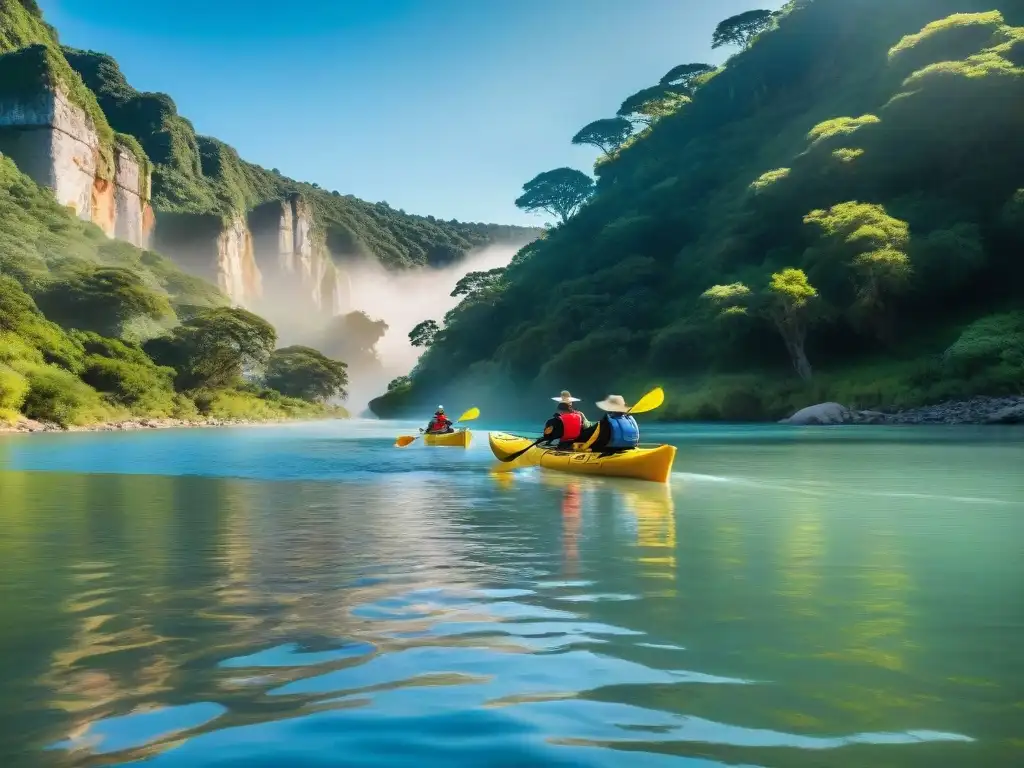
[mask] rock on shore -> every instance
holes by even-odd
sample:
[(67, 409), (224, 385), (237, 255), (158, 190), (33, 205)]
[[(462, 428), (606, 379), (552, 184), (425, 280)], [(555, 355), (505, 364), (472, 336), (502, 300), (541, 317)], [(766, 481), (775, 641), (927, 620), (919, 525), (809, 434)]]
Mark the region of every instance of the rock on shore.
[[(43, 432), (90, 432), (101, 431), (105, 432), (150, 429), (213, 427), (252, 425), (274, 423), (269, 420), (219, 419), (205, 419), (194, 421), (164, 418), (140, 418), (114, 422), (106, 422), (83, 426), (71, 426), (66, 428), (54, 423), (23, 419), (12, 425), (0, 425), (0, 432), (30, 433)], [(286, 421), (282, 419), (273, 421)]]
[(887, 412), (852, 409), (835, 402), (817, 404), (800, 410), (787, 419), (782, 419), (779, 424), (802, 425), (870, 424), (907, 425), (1002, 424), (1024, 424), (1024, 397), (976, 397), (966, 401), (953, 401), (901, 411)]

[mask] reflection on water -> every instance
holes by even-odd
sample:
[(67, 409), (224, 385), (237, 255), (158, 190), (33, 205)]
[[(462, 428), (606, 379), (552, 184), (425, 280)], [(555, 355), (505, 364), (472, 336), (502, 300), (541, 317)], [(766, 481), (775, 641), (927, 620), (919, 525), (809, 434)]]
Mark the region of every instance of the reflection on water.
[[(753, 473), (740, 483), (698, 473), (677, 477), (673, 487), (560, 474), (537, 469), (459, 477), (387, 475), (354, 483), (0, 471), (0, 612), (0, 713), (3, 719), (0, 765), (107, 766), (145, 759), (154, 766), (259, 765), (859, 766), (1014, 765), (1024, 756), (1019, 736), (1024, 670), (1022, 563), (1006, 556), (1005, 538), (1021, 534), (1024, 505), (953, 502), (904, 495), (864, 506), (864, 496), (813, 480), (829, 473), (821, 471), (795, 478), (808, 493), (773, 487)], [(803, 475), (809, 453), (786, 466)]]

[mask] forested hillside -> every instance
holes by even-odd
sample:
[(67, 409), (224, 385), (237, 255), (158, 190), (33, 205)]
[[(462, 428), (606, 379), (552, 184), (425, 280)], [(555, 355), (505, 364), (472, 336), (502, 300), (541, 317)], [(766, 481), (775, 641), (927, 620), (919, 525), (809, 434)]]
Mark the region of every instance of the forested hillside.
[(737, 51), (721, 68), (682, 63), (670, 73), (651, 73), (651, 86), (573, 138), (606, 150), (595, 167), (596, 191), (562, 173), (559, 188), (540, 176), (528, 184), (517, 204), (554, 210), (558, 198), (587, 200), (546, 236), (523, 249), (509, 268), (475, 276), (458, 308), (420, 338), (427, 350), (413, 374), (372, 405), (381, 415), (473, 392), (475, 403), (485, 391), (519, 398), (548, 396), (564, 388), (592, 400), (612, 391), (633, 394), (656, 382), (669, 388), (665, 417), (732, 419), (779, 417), (810, 403), (834, 399), (863, 408), (904, 406), (965, 395), (1019, 393), (1024, 389), (1024, 56), (1024, 4), (1007, 0), (795, 0), (778, 13), (754, 12), (721, 25), (714, 41)]

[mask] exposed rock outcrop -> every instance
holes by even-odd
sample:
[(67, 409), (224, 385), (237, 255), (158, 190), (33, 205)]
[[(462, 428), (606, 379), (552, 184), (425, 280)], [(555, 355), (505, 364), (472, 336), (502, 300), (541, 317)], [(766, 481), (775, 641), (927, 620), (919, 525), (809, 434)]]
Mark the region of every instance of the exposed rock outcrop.
[[(39, 184), (52, 190), (58, 202), (73, 209), (80, 219), (95, 223), (110, 237), (120, 237), (142, 248), (148, 244), (144, 212), (148, 205), (147, 192), (149, 185), (138, 160), (126, 149), (102, 146), (96, 127), (83, 110), (71, 102), (64, 90), (42, 88), (32, 96), (6, 97), (0, 103), (0, 150), (11, 157), (21, 170)], [(104, 161), (113, 153), (114, 164)]]
[(347, 311), (350, 303), (348, 279), (333, 262), (324, 237), (315, 227), (313, 210), (304, 198), (296, 194), (282, 200), (273, 200), (257, 207), (249, 213), (248, 220), (253, 237), (255, 260), (265, 279), (266, 286), (263, 303), (270, 314), (277, 307), (289, 302), (293, 307), (306, 307), (306, 314), (335, 315)]
[(253, 239), (244, 216), (237, 214), (226, 222), (219, 216), (212, 214), (168, 213), (160, 212), (153, 236), (155, 249), (169, 255), (184, 269), (217, 285), (232, 302), (247, 308), (256, 308), (263, 291), (263, 278), (254, 258)]

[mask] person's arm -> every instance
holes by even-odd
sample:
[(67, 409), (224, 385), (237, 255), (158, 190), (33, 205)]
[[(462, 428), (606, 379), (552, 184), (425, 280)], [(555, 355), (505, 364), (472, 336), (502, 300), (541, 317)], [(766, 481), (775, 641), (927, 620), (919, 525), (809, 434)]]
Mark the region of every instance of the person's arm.
[(586, 440), (581, 449), (585, 451), (591, 450), (594, 443), (595, 443), (605, 426), (603, 417), (596, 425), (587, 441)]
[(556, 417), (552, 417), (545, 424), (543, 432), (545, 438), (541, 443), (550, 444), (561, 437), (561, 420)]
[(592, 425), (585, 415), (582, 411), (577, 411), (582, 419), (582, 428), (588, 428)]

